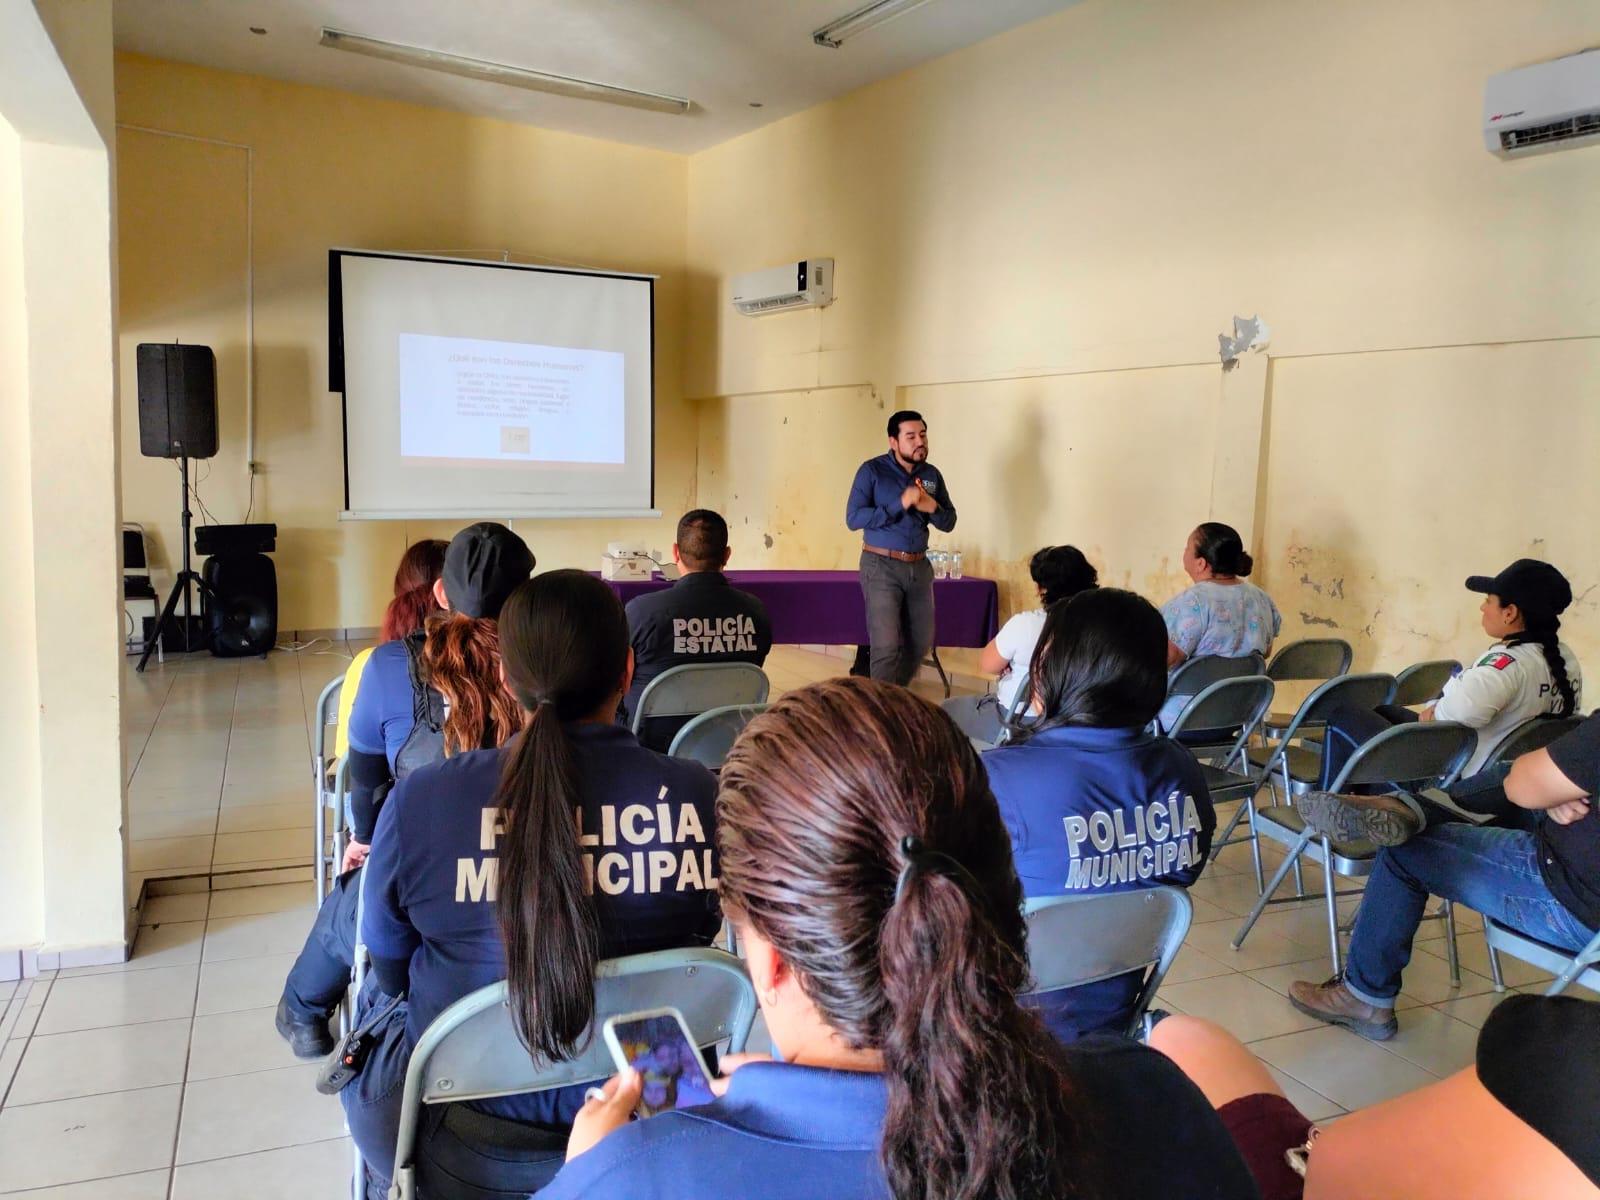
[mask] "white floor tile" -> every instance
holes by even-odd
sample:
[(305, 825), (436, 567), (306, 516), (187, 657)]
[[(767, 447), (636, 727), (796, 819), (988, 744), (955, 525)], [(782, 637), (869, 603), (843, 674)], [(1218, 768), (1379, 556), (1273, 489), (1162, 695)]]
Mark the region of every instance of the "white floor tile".
[(213, 918), (234, 917), (315, 908), (315, 895), (311, 883), (304, 882), (231, 889), (211, 893), (209, 916)]
[(203, 960), (208, 963), (233, 959), (292, 953), (298, 955), (316, 914), (308, 908), (280, 912), (211, 919), (208, 923)]
[(1477, 1029), (1481, 1029), (1493, 1009), (1510, 996), (1519, 993), (1509, 990), (1502, 993), (1489, 992), (1443, 1002), (1433, 1006), (1442, 1012)]
[(19, 1200), (167, 1200), (170, 1174), (168, 1169), (156, 1170), (28, 1191), (19, 1195)]
[(1321, 1121), (1328, 1117), (1340, 1114), (1345, 1111), (1342, 1107), (1270, 1064), (1264, 1064), (1287, 1098), (1303, 1116), (1314, 1122)]
[(1246, 970), (1303, 960), (1317, 951), (1317, 947), (1308, 947), (1268, 931), (1253, 929), (1238, 950), (1232, 948), (1231, 942), (1242, 924), (1241, 920), (1232, 920), (1192, 925), (1186, 944), (1195, 946), (1214, 958), (1238, 970)]
[(1314, 1029), (1261, 1041), (1250, 1047), (1259, 1057), (1347, 1110), (1354, 1110), (1433, 1083), (1436, 1076), (1345, 1029), (1320, 1024)]
[(109, 972), (90, 976), (58, 979), (54, 984), (34, 1032), (40, 1036), (89, 1029), (188, 1018), (193, 1013), (199, 968), (192, 965), (133, 971)]
[(299, 1062), (274, 1027), (275, 1008), (258, 1008), (196, 1017), (193, 1026), (188, 1075), (191, 1081), (290, 1067)]
[(206, 891), (148, 897), (141, 912), (141, 925), (152, 926), (175, 922), (204, 920), (208, 914), (209, 895)]
[(1162, 993), (1173, 1000), (1185, 1013), (1210, 1020), (1227, 1029), (1242, 1041), (1248, 1042), (1314, 1027), (1317, 1022), (1292, 1007), (1284, 997), (1243, 974), (1230, 974), (1163, 986)]
[(201, 967), (199, 991), (196, 1012), (201, 1015), (275, 1006), (282, 994), (285, 979), (298, 954), (279, 955), (208, 962)]
[(213, 834), (201, 836), (139, 840), (129, 840), (128, 863), (130, 870), (149, 872), (158, 871), (178, 872), (204, 870), (211, 865), (214, 841)]
[(343, 1111), (337, 1097), (319, 1095), (313, 1085), (320, 1065), (308, 1065), (191, 1082), (186, 1089), (176, 1163), (185, 1164), (286, 1147), (343, 1136)]
[[(216, 838), (213, 862), (220, 867), (239, 863), (286, 860), (311, 862), (313, 850), (305, 830), (298, 828), (279, 828), (259, 831), (219, 834)], [(310, 808), (308, 804), (303, 811), (309, 825)]]
[[(245, 833), (263, 830), (296, 830), (304, 843), (310, 843), (309, 832), (313, 827), (314, 817), (307, 787), (307, 797), (296, 803), (225, 806), (219, 812), (217, 830), (219, 835)], [(311, 854), (308, 846), (305, 854)]]
[(300, 1200), (343, 1200), (350, 1195), (351, 1145), (347, 1139), (342, 1138), (177, 1167), (173, 1175), (172, 1200), (213, 1200), (224, 1196), (231, 1200), (282, 1200), (285, 1196)]
[(0, 1192), (37, 1188), (167, 1168), (172, 1160), (181, 1089), (172, 1085), (133, 1093), (114, 1093), (34, 1105), (9, 1106), (0, 1113)]
[(1424, 1007), (1398, 1013), (1399, 1033), (1381, 1047), (1440, 1077), (1452, 1074), (1474, 1063), (1479, 1028), (1434, 1008)]
[(195, 964), (199, 962), (206, 922), (173, 922), (156, 926), (142, 927), (138, 932), (132, 956), (127, 963), (66, 969), (60, 972), (62, 978), (81, 977), (116, 972)]
[(34, 1104), (113, 1092), (122, 1092), (182, 1082), (188, 1049), (190, 1020), (184, 1019), (85, 1030), (31, 1037), (6, 1101), (9, 1106)]

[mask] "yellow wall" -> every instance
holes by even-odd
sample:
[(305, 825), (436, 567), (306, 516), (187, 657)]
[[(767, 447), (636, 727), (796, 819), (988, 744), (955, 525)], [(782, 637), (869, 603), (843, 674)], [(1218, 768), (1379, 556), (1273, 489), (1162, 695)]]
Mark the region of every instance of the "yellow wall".
[(0, 378), (4, 383), (0, 462), (10, 604), (0, 654), (6, 663), (3, 758), (18, 770), (0, 797), (0, 951), (0, 975), (39, 965), (12, 957), (13, 948), (53, 956), (45, 966), (121, 960), (125, 947), (123, 758), (119, 714), (121, 627), (116, 442), (117, 398), (113, 365), (113, 203), (110, 161), (102, 131), (111, 128), (111, 10), (109, 0), (41, 0), (7, 8), (0, 16), (0, 73), (11, 85), (0, 102), (6, 129), (0, 136)]
[[(1600, 149), (1501, 163), (1482, 148), (1479, 105), (1488, 74), (1600, 43), (1600, 9), (1585, 0), (1529, 0), (1513, 17), (1495, 0), (1353, 0), (1333, 6), (1263, 0), (1089, 0), (1070, 9), (692, 157), (689, 169), (689, 396), (701, 397), (703, 494), (712, 444), (785, 445), (782, 421), (823, 397), (837, 417), (794, 452), (812, 469), (817, 543), (829, 565), (852, 558), (839, 514), (850, 467), (881, 448), (882, 411), (903, 404), (928, 412), (934, 456), (964, 514), (952, 539), (980, 568), (1017, 584), (1037, 543), (1073, 540), (1114, 580), (1161, 598), (1178, 588), (1181, 541), (1196, 521), (1214, 515), (1250, 533), (1291, 635), (1336, 630), (1356, 642), (1360, 662), (1396, 667), (1425, 653), (1471, 654), (1483, 641), (1460, 579), (1536, 549), (1568, 572), (1579, 594), (1600, 582), (1600, 562), (1578, 534), (1600, 516), (1592, 476), (1600, 272)], [(836, 301), (830, 308), (750, 320), (727, 305), (730, 274), (812, 254), (836, 257)], [(798, 498), (735, 462), (718, 485), (736, 529), (777, 539)], [(1223, 380), (1214, 353), (1232, 315), (1260, 312), (1273, 328), (1271, 372), (1257, 359)], [(1569, 639), (1600, 670), (1595, 591), (1570, 613)]]
[[(433, 252), (504, 249), (592, 266), (661, 274), (657, 290), (657, 507), (674, 517), (693, 499), (694, 421), (680, 391), (687, 161), (682, 157), (448, 112), (130, 56), (117, 57), (121, 245), (121, 371), (126, 394), (134, 395), (134, 345), (173, 338), (212, 344), (218, 353), (222, 452), (198, 470), (201, 498), (220, 523), (243, 520), (250, 495), (243, 448), (246, 315), (245, 149), (135, 131), (147, 127), (251, 148), (253, 183), (257, 442), (254, 519), (279, 523), (280, 625), (284, 630), (376, 626), (399, 554), (411, 539), (454, 533), (452, 523), (337, 522), (343, 502), (340, 399), (327, 391), (326, 253), (338, 246)], [(136, 407), (129, 403), (122, 426), (125, 514), (152, 530), (164, 566), (177, 562), (178, 481), (172, 462), (138, 457)], [(596, 566), (605, 541), (636, 536), (664, 549), (671, 539), (671, 522), (518, 521), (542, 566)]]

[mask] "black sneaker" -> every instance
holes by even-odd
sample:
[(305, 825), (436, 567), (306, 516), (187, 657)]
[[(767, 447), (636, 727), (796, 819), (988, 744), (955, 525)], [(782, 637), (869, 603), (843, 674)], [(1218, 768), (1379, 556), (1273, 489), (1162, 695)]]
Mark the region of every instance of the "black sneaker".
[(298, 1021), (289, 1008), (286, 1001), (280, 999), (275, 1016), (275, 1026), (278, 1032), (289, 1044), (294, 1055), (301, 1059), (319, 1059), (324, 1058), (334, 1050), (335, 1042), (329, 1031), (326, 1020), (307, 1022)]
[(1364, 840), (1383, 847), (1398, 846), (1420, 832), (1425, 824), (1421, 810), (1399, 794), (1367, 795), (1342, 794), (1320, 791), (1310, 791), (1295, 798), (1295, 808), (1313, 830), (1337, 843)]

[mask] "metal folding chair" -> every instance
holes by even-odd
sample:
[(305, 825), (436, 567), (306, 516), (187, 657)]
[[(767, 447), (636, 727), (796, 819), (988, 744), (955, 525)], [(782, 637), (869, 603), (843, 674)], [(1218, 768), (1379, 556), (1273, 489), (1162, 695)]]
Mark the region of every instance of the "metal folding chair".
[(1427, 704), (1439, 698), (1445, 685), (1461, 668), (1461, 663), (1452, 659), (1424, 661), (1410, 665), (1396, 675), (1393, 688), (1383, 703), (1411, 707)]
[(1008, 744), (1020, 733), (1041, 718), (1030, 718), (1029, 710), (1032, 700), (1032, 686), (1028, 675), (1024, 673), (1019, 676), (1012, 703), (1009, 710), (1002, 719), (1002, 728), (994, 744), (998, 746)]
[[(1188, 746), (1197, 759), (1220, 758), (1216, 763), (1199, 762), (1213, 803), (1239, 798), (1243, 802), (1219, 837), (1212, 842), (1210, 857), (1213, 862), (1223, 846), (1250, 842), (1258, 892), (1263, 884), (1260, 850), (1254, 834), (1255, 794), (1262, 785), (1262, 772), (1251, 769), (1244, 755), (1250, 738), (1270, 709), (1276, 685), (1266, 676), (1243, 676), (1214, 682), (1188, 703), (1173, 726), (1174, 739), (1191, 726), (1197, 729), (1237, 729), (1233, 741), (1212, 746)], [(1232, 836), (1242, 819), (1248, 817), (1250, 834), (1236, 838)], [(1233, 769), (1236, 762), (1245, 768), (1242, 772)]]
[(1260, 675), (1264, 673), (1264, 658), (1258, 652), (1238, 657), (1228, 657), (1209, 655), (1188, 659), (1177, 667), (1169, 677), (1167, 695), (1168, 701), (1181, 697), (1187, 699), (1196, 696), (1211, 684), (1225, 678)]
[(346, 758), (340, 758), (333, 765), (332, 783), (320, 798), (315, 814), (315, 829), (316, 847), (314, 863), (314, 885), (318, 906), (325, 899), (338, 872), (350, 837), (349, 818), (349, 766)]
[(1321, 750), (1294, 744), (1302, 731), (1310, 726), (1323, 724), (1331, 712), (1340, 707), (1375, 708), (1388, 693), (1393, 682), (1392, 677), (1381, 672), (1336, 676), (1321, 684), (1308, 695), (1283, 731), (1282, 736), (1268, 746), (1249, 749), (1246, 754), (1251, 764), (1262, 769), (1264, 779), (1275, 788), (1281, 776), (1285, 804), (1293, 794), (1315, 786), (1320, 777)]
[[(1346, 640), (1335, 638), (1307, 638), (1288, 643), (1275, 653), (1267, 666), (1265, 675), (1276, 682), (1293, 681), (1326, 680), (1347, 674), (1353, 660), (1353, 649)], [(1264, 744), (1267, 738), (1281, 734), (1293, 714), (1270, 713), (1264, 723)]]
[(340, 674), (322, 688), (316, 704), (317, 724), (314, 735), (313, 776), (314, 806), (314, 864), (317, 900), (319, 905), (324, 895), (329, 871), (327, 810), (334, 787), (335, 757), (333, 752), (338, 710), (344, 679)]
[(1600, 971), (1594, 967), (1600, 960), (1600, 933), (1596, 935), (1583, 949), (1576, 953), (1559, 949), (1510, 928), (1486, 916), (1483, 921), (1494, 987), (1497, 992), (1504, 992), (1505, 986), (1499, 956), (1502, 952), (1556, 976), (1543, 993), (1548, 996), (1559, 995), (1574, 983), (1600, 992)]
[(719, 769), (735, 741), (746, 725), (767, 708), (765, 704), (724, 705), (708, 710), (695, 717), (676, 734), (669, 748), (668, 755), (693, 760), (712, 770)]
[(690, 664), (670, 668), (651, 680), (641, 695), (632, 717), (631, 728), (637, 736), (646, 719), (654, 717), (693, 717), (716, 707), (766, 704), (771, 684), (761, 668), (749, 663), (722, 663), (718, 664)]
[(1148, 1010), (1189, 929), (1192, 919), (1192, 904), (1184, 890), (1166, 885), (1120, 892), (1091, 895), (1036, 898), (1027, 903), (1028, 948), (1033, 981), (1029, 994), (1042, 994), (1112, 978), (1137, 971), (1147, 972), (1125, 1033), (1136, 1037), (1147, 1031)]
[(1520, 756), (1545, 748), (1581, 724), (1583, 718), (1539, 716), (1531, 718), (1508, 731), (1492, 749), (1480, 770), (1510, 763)]
[[(1325, 902), (1333, 973), (1338, 974), (1341, 964), (1337, 899), (1360, 894), (1359, 890), (1337, 891), (1334, 875), (1356, 878), (1368, 876), (1378, 848), (1366, 840), (1335, 844), (1308, 827), (1291, 803), (1258, 811), (1255, 831), (1288, 847), (1285, 857), (1266, 886), (1231, 944), (1238, 949), (1267, 905), (1307, 899), (1299, 885), (1294, 896), (1278, 898), (1274, 894), (1292, 869), (1297, 868), (1303, 856), (1323, 865)], [(1442, 787), (1453, 781), (1477, 744), (1475, 730), (1453, 722), (1423, 722), (1393, 726), (1357, 748), (1329, 789), (1342, 792), (1353, 786), (1390, 784), (1400, 781), (1429, 780)], [(1447, 900), (1437, 918), (1445, 920), (1452, 981), (1460, 981), (1452, 905)]]
[(483, 987), (451, 1005), (432, 1022), (412, 1051), (404, 1085), (391, 1198), (413, 1200), (416, 1195), (415, 1145), (423, 1105), (521, 1094), (605, 1079), (617, 1070), (597, 1030), (606, 1017), (665, 1005), (679, 1009), (698, 1046), (707, 1047), (727, 1041), (730, 1054), (742, 1051), (756, 1014), (756, 996), (744, 966), (737, 958), (715, 949), (694, 948), (662, 951), (607, 960), (597, 968), (595, 1028), (587, 1045), (569, 1062), (536, 1064), (521, 1042), (507, 1004), (507, 985), (503, 982)]

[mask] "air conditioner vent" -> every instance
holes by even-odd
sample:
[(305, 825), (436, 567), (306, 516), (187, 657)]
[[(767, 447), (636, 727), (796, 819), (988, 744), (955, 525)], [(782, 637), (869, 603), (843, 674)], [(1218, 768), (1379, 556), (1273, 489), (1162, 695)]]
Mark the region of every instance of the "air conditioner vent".
[(1499, 133), (1502, 150), (1509, 151), (1527, 148), (1537, 145), (1558, 143), (1586, 137), (1600, 136), (1600, 112), (1588, 112), (1561, 120), (1527, 128), (1504, 130)]

